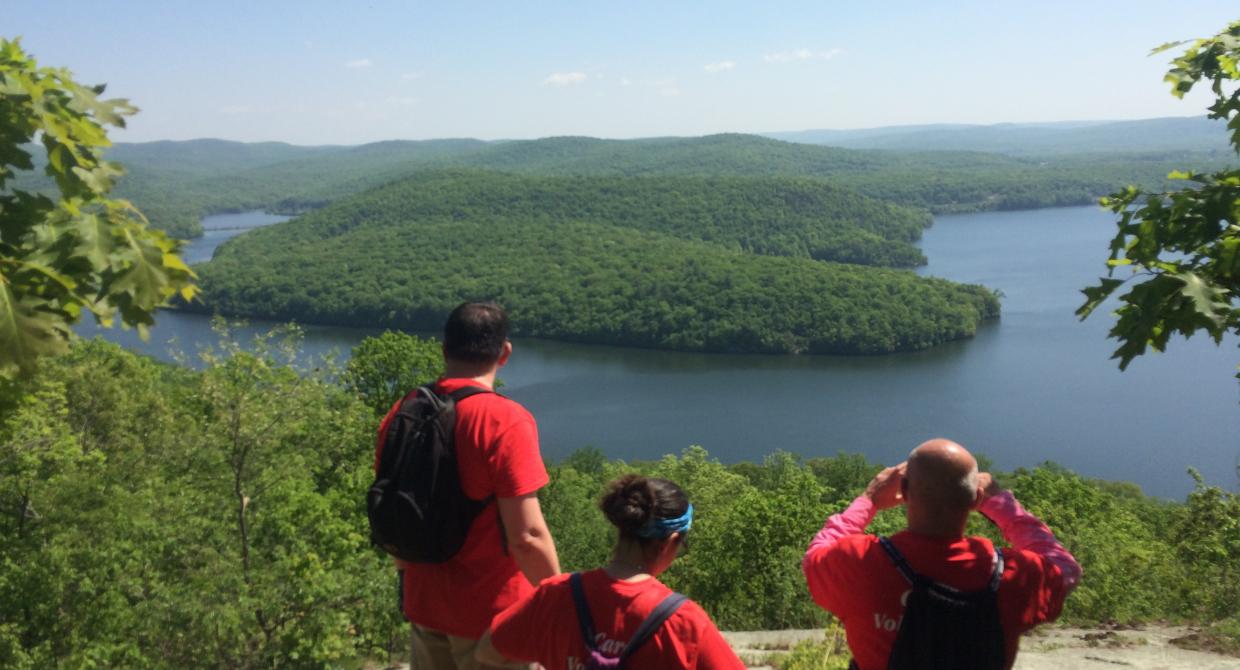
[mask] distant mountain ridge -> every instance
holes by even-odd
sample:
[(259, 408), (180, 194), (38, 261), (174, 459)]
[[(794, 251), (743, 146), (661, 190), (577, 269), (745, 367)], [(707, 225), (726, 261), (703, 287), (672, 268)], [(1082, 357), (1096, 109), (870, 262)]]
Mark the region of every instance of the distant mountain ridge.
[(792, 142), (833, 146), (845, 148), (909, 151), (976, 151), (1017, 156), (1031, 156), (1078, 153), (1183, 151), (1230, 151), (1224, 122), (1199, 117), (1170, 117), (1125, 121), (1075, 121), (1044, 123), (1004, 123), (991, 125), (943, 124), (880, 127), (849, 130), (816, 129), (784, 132), (759, 133), (763, 136)]
[[(1162, 189), (1167, 173), (1178, 168), (1213, 169), (1236, 158), (1234, 151), (1171, 149), (1142, 152), (1054, 153), (1023, 155), (957, 150), (884, 150), (848, 148), (793, 142), (762, 136), (730, 133), (688, 138), (676, 137), (618, 140), (566, 136), (529, 140), (484, 141), (475, 139), (393, 140), (357, 146), (299, 146), (277, 143), (250, 144), (218, 140), (119, 144), (107, 154), (127, 166), (130, 175), (119, 183), (117, 194), (132, 199), (156, 225), (182, 238), (200, 235), (199, 218), (204, 214), (255, 209), (294, 214), (428, 170), (462, 168), (545, 176), (635, 177), (639, 176), (746, 177), (797, 177), (815, 179), (874, 198), (940, 213), (1028, 208), (1085, 204), (1128, 184)], [(1052, 132), (1140, 133), (1110, 124), (1081, 122), (1054, 126)], [(882, 130), (912, 137), (933, 133), (966, 133), (960, 137), (1001, 130), (934, 128)], [(876, 131), (855, 131), (870, 136), (869, 142), (892, 141)], [(1073, 141), (1076, 147), (1100, 146), (1100, 142)], [(1046, 131), (1041, 126), (1020, 131), (1036, 134)], [(1192, 135), (1187, 132), (1165, 130), (1164, 134)]]

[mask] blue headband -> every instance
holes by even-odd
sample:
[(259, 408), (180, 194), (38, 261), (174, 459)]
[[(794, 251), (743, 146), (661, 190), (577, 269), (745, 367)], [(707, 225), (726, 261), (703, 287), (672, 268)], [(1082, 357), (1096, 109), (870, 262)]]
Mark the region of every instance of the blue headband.
[(655, 539), (663, 539), (674, 533), (682, 533), (689, 530), (692, 525), (693, 507), (690, 503), (685, 513), (678, 517), (666, 519), (652, 519), (636, 533), (640, 538)]

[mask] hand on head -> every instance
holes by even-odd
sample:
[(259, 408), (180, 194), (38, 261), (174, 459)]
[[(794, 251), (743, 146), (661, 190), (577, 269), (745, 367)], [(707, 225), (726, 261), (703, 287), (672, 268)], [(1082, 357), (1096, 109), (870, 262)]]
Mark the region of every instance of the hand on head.
[(1001, 492), (1002, 488), (989, 472), (979, 472), (977, 476), (977, 491), (976, 506), (980, 506), (987, 499)]
[(872, 500), (876, 509), (880, 510), (898, 506), (903, 504), (902, 483), (908, 462), (904, 462), (894, 466), (885, 468), (876, 475), (865, 490), (864, 495)]
[(906, 503), (906, 496), (911, 494), (934, 507), (961, 510), (977, 507), (987, 498), (998, 493), (1001, 489), (990, 474), (978, 472), (975, 458), (963, 447), (946, 439), (934, 439), (924, 443), (913, 450), (908, 461), (886, 468), (877, 474), (866, 488), (864, 495), (871, 499), (879, 510), (895, 507)]

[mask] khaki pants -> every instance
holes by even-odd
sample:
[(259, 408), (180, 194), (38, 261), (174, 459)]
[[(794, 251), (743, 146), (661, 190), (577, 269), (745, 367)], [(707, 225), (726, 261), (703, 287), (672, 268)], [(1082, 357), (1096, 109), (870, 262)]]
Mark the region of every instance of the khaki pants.
[(524, 664), (516, 664), (500, 666), (485, 665), (475, 661), (474, 654), (478, 644), (478, 640), (448, 635), (412, 623), (411, 653), (410, 670), (527, 670), (535, 666)]

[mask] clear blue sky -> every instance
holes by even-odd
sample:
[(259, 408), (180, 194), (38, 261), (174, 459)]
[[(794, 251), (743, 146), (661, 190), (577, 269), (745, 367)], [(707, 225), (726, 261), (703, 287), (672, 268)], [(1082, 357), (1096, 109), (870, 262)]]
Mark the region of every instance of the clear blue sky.
[(509, 2), (505, 3), (276, 0), (124, 1), (4, 0), (0, 36), (19, 36), (41, 64), (68, 67), (85, 83), (107, 82), (110, 94), (131, 98), (143, 111), (117, 139), (132, 141), (210, 137), (317, 144), (446, 137), (523, 138), (570, 134), (621, 137), (864, 127), (929, 123), (986, 123), (1186, 116), (1204, 113), (1204, 96), (1177, 102), (1161, 80), (1169, 56), (1147, 57), (1150, 48), (1167, 41), (1215, 34), (1240, 14), (1236, 0), (1134, 1), (836, 2)]

